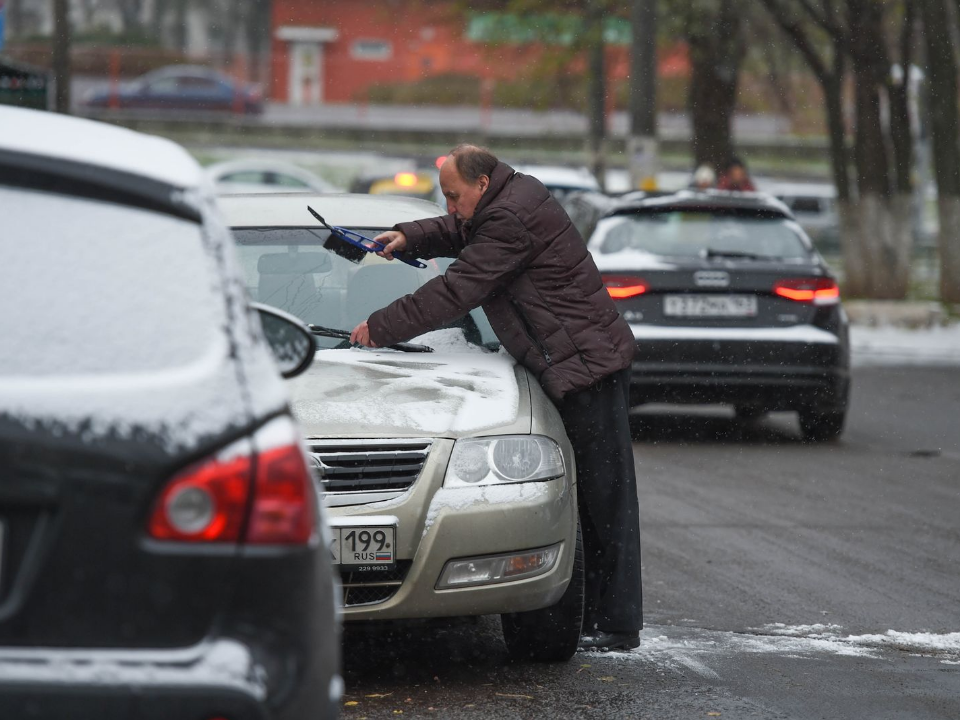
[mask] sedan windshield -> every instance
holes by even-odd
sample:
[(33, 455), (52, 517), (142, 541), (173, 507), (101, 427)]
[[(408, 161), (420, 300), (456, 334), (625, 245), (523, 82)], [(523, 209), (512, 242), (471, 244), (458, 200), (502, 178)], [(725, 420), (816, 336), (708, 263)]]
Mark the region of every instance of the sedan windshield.
[[(366, 255), (358, 265), (323, 247), (330, 231), (316, 228), (235, 228), (233, 232), (248, 293), (252, 299), (288, 312), (313, 326), (350, 331), (377, 310), (410, 293), (441, 273), (440, 265), (430, 260), (426, 269), (416, 269), (399, 262), (389, 262), (372, 254)], [(456, 336), (462, 345), (494, 347), (497, 341), (482, 311), (478, 309), (449, 326), (463, 331)], [(327, 349), (348, 346), (348, 342), (338, 338), (317, 336), (318, 348)], [(348, 228), (372, 238), (383, 228)]]
[(798, 224), (783, 218), (754, 217), (722, 213), (672, 212), (614, 216), (600, 221), (590, 244), (592, 249), (604, 255), (628, 252), (644, 253), (669, 257), (730, 257), (752, 259), (808, 259), (810, 254)]

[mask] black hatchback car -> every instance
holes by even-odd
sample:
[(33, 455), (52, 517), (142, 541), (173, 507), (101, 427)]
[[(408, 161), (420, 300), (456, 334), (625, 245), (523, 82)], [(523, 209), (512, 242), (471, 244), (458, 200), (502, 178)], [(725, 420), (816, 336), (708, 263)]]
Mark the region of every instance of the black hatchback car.
[(762, 194), (685, 191), (674, 195), (623, 202), (613, 207), (598, 224), (588, 243), (609, 291), (633, 329), (638, 344), (631, 377), (634, 403), (732, 403), (740, 417), (751, 418), (770, 411), (797, 411), (803, 436), (811, 440), (835, 440), (843, 430), (850, 388), (848, 326), (836, 279), (784, 204)]
[(0, 258), (0, 657), (0, 718), (314, 719), (336, 717), (341, 689), (336, 593), (325, 525), (305, 454), (267, 338), (291, 373), (306, 367), (315, 347), (308, 330), (275, 312), (259, 316), (248, 304), (229, 233), (201, 188), (202, 171), (183, 149), (169, 141), (62, 115), (0, 107)]

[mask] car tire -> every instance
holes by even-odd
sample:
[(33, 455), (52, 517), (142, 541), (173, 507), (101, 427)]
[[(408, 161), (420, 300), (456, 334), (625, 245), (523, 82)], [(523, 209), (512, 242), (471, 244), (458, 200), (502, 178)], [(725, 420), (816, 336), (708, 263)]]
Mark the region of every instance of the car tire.
[(580, 528), (578, 523), (572, 575), (564, 594), (556, 604), (542, 609), (501, 615), (502, 634), (510, 656), (513, 660), (543, 662), (566, 662), (575, 655), (581, 635), (584, 606), (584, 557)]
[(798, 414), (801, 432), (805, 440), (812, 442), (827, 442), (837, 440), (843, 432), (846, 416), (846, 409), (840, 411), (826, 412), (811, 410), (800, 410)]

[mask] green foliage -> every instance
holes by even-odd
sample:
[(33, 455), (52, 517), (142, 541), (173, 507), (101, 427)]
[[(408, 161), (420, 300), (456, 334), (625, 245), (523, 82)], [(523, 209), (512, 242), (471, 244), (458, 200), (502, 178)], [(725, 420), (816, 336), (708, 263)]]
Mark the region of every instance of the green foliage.
[(460, 105), (478, 105), (480, 101), (480, 81), (477, 77), (451, 73), (434, 75), (412, 83), (383, 84), (371, 86), (367, 92), (366, 97), (359, 95), (354, 98), (360, 103), (366, 99), (373, 103), (384, 104), (437, 105), (449, 106)]

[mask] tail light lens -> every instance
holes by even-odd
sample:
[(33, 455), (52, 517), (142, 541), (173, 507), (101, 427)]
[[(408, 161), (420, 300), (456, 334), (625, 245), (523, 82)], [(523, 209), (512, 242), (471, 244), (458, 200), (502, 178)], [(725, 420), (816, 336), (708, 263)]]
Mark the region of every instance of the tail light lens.
[(649, 288), (648, 284), (643, 280), (639, 278), (630, 276), (608, 275), (603, 275), (602, 280), (609, 294), (614, 300), (625, 299), (638, 296), (646, 292)]
[(285, 545), (305, 544), (310, 541), (316, 525), (313, 482), (305, 461), (295, 426), (289, 418), (277, 418), (266, 425), (249, 438), (232, 444), (215, 455), (191, 466), (174, 476), (163, 488), (152, 510), (147, 526), (148, 535), (155, 540), (206, 543), (235, 543)]
[(808, 302), (818, 305), (830, 305), (838, 303), (840, 298), (838, 284), (830, 278), (799, 278), (797, 279), (785, 279), (777, 281), (772, 289), (775, 295), (799, 302)]
[(148, 524), (148, 534), (155, 539), (194, 542), (236, 542), (240, 539), (249, 500), (252, 468), (250, 442), (245, 440), (233, 444), (213, 457), (186, 468), (167, 483), (156, 502)]

